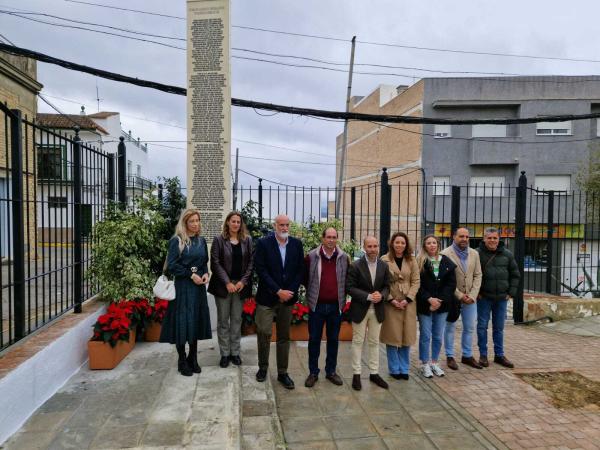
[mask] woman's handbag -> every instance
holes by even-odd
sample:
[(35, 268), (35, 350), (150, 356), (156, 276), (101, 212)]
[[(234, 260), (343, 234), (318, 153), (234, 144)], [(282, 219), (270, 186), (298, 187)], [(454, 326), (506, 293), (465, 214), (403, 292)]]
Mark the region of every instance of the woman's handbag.
[(155, 284), (153, 288), (153, 292), (156, 297), (160, 299), (170, 301), (175, 299), (176, 294), (174, 282), (173, 280), (169, 280), (167, 276), (164, 273), (168, 264), (166, 258), (163, 268), (163, 274), (160, 275)]

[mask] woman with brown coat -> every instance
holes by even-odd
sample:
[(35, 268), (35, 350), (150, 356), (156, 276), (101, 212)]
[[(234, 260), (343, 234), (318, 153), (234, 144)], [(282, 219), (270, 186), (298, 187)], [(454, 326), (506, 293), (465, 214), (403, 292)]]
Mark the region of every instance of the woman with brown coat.
[(230, 361), (235, 365), (241, 365), (240, 348), (243, 301), (252, 294), (252, 272), (253, 268), (252, 249), (252, 240), (248, 233), (241, 213), (232, 210), (227, 216), (224, 222), (222, 232), (214, 238), (211, 250), (211, 268), (213, 275), (210, 281), (208, 292), (214, 295), (217, 308), (218, 323), (217, 332), (221, 356), (219, 364), (223, 368), (227, 367)]
[(416, 343), (417, 316), (416, 303), (416, 296), (420, 286), (420, 278), (419, 269), (416, 259), (412, 254), (411, 246), (407, 235), (402, 232), (395, 232), (389, 242), (389, 252), (381, 258), (388, 264), (390, 279), (390, 293), (385, 306), (385, 319), (382, 325), (380, 336), (380, 342), (385, 343), (390, 375), (396, 379), (408, 379), (410, 346)]

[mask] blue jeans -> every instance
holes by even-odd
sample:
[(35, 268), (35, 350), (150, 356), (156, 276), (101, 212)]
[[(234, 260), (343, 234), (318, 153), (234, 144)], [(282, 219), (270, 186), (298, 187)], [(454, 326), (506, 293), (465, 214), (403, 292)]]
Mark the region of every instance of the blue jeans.
[(336, 371), (338, 348), (338, 339), (341, 323), (341, 315), (338, 303), (334, 304), (317, 304), (314, 311), (309, 311), (308, 327), (309, 333), (308, 353), (309, 357), (309, 370), (311, 374), (318, 375), (320, 370), (318, 366), (323, 329), (324, 324), (326, 326), (327, 344), (327, 351), (325, 371), (327, 375), (333, 375)]
[[(472, 348), (473, 342), (473, 336), (475, 329), (475, 324), (477, 317), (477, 303), (469, 304), (464, 304), (463, 302), (461, 311), (462, 323), (463, 327), (461, 341), (462, 357), (473, 357), (473, 352)], [(447, 358), (448, 357), (454, 357), (454, 337), (456, 322), (452, 323), (448, 322), (445, 327), (444, 340), (444, 345)]]
[(490, 317), (490, 313), (492, 317), (494, 352), (494, 356), (504, 356), (503, 335), (507, 312), (508, 299), (502, 300), (495, 300), (484, 298), (480, 298), (477, 303), (477, 314), (478, 312), (477, 328), (478, 344), (480, 356), (487, 356), (488, 352), (487, 345), (488, 338), (487, 331)]
[(430, 313), (429, 315), (423, 314), (418, 315), (420, 333), (419, 336), (419, 358), (423, 364), (430, 362), (430, 348), (431, 350), (431, 361), (437, 361), (438, 359), (444, 334), (444, 330), (448, 313), (444, 312), (445, 313)]
[(399, 347), (388, 345), (386, 345), (386, 349), (388, 364), (389, 374), (408, 374), (409, 370), (410, 360), (409, 358), (410, 346), (405, 346)]

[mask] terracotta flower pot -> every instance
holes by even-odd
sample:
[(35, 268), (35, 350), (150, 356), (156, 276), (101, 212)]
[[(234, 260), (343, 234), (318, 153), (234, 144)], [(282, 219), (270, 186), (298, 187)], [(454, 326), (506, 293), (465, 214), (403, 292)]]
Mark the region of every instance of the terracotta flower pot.
[[(290, 327), (290, 341), (308, 341), (308, 323), (304, 321), (297, 324), (292, 324)], [(272, 336), (271, 341), (275, 343), (277, 339), (275, 322), (272, 326)]]
[(124, 341), (120, 340), (113, 348), (109, 343), (98, 341), (88, 341), (89, 364), (89, 368), (93, 370), (102, 369), (113, 369), (129, 354), (135, 345), (135, 330), (130, 330), (129, 341)]
[(256, 326), (257, 325), (253, 324), (242, 323), (241, 332), (242, 335), (245, 336), (256, 334)]
[(147, 342), (158, 342), (160, 337), (162, 325), (160, 322), (152, 321), (149, 325), (144, 332), (144, 340)]
[(339, 338), (340, 341), (351, 341), (352, 339), (352, 325), (351, 323), (346, 321), (342, 321), (340, 329)]

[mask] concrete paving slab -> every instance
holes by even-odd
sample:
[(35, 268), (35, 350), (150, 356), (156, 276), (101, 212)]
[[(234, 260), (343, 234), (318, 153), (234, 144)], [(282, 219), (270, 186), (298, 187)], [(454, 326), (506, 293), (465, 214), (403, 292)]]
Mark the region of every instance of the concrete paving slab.
[(167, 446), (176, 447), (181, 447), (183, 444), (185, 432), (186, 424), (181, 422), (162, 422), (148, 425), (142, 438), (141, 444), (145, 447), (151, 446), (158, 447), (163, 447)]
[(407, 433), (416, 433), (420, 432), (420, 427), (408, 414), (402, 413), (392, 413), (388, 414), (374, 414), (370, 415), (370, 419), (375, 427), (380, 436), (396, 436), (403, 435)]
[(82, 428), (74, 429), (65, 428), (56, 434), (56, 436), (48, 446), (48, 450), (78, 450), (84, 448), (88, 448), (98, 433), (98, 429), (88, 428)]
[(373, 437), (377, 436), (377, 433), (369, 418), (362, 415), (337, 415), (323, 418), (325, 424), (329, 429), (332, 435), (335, 440), (360, 438), (367, 437)]
[[(388, 437), (382, 438), (389, 449), (402, 450), (434, 450), (437, 448), (429, 439), (426, 435), (421, 434), (409, 435), (408, 434), (401, 437)], [(460, 445), (459, 447), (448, 448), (448, 450), (457, 449), (461, 449)]]
[(282, 418), (281, 421), (285, 439), (287, 443), (326, 440), (332, 440), (332, 435), (330, 429), (324, 422), (322, 417), (295, 417), (293, 418)]
[(289, 443), (287, 447), (288, 450), (336, 450), (337, 448), (335, 441), (331, 440), (325, 441), (300, 442), (296, 443)]
[(89, 448), (93, 450), (98, 449), (112, 449), (129, 448), (138, 446), (142, 436), (146, 428), (146, 424), (139, 424), (135, 425), (111, 426), (105, 426), (101, 428), (92, 442)]
[(382, 439), (378, 437), (368, 437), (366, 438), (338, 440), (335, 441), (338, 449), (359, 450), (375, 450), (386, 449), (388, 448)]

